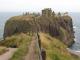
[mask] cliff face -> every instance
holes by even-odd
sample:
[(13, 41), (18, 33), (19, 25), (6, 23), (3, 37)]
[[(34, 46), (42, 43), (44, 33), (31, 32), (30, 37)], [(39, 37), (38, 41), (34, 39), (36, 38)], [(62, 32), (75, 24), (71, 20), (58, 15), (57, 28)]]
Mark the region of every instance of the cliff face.
[(74, 36), (73, 27), (72, 18), (70, 16), (66, 15), (61, 16), (60, 14), (56, 15), (51, 9), (44, 9), (43, 11), (42, 9), (42, 14), (38, 16), (32, 15), (17, 16), (11, 18), (6, 22), (4, 30), (4, 39), (8, 36), (10, 36), (16, 33), (21, 33), (21, 32), (25, 33), (30, 32), (37, 32), (38, 31), (39, 32), (48, 33), (52, 36), (57, 38), (66, 44), (66, 45), (70, 46), (74, 41)]

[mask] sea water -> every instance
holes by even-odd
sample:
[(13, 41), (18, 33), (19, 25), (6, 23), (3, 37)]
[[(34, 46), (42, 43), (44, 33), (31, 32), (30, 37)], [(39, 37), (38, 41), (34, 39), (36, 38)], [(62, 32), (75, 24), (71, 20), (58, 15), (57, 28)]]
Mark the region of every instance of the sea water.
[(78, 13), (70, 13), (70, 17), (71, 15), (73, 22), (73, 26), (75, 27), (73, 27), (75, 32), (74, 34), (75, 36), (75, 40), (74, 38), (75, 42), (72, 46), (71, 49), (72, 49), (76, 51), (80, 51), (80, 13), (76, 12)]

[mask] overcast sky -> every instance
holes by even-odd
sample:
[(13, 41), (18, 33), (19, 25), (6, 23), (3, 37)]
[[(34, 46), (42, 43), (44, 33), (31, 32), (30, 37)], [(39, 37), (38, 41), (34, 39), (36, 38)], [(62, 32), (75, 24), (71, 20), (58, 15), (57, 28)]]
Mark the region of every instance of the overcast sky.
[(0, 12), (3, 12), (1, 11), (6, 12), (14, 12), (12, 11), (17, 12), (31, 11), (38, 11), (38, 13), (41, 9), (46, 8), (51, 8), (55, 11), (57, 12), (61, 11), (62, 12), (66, 11), (71, 12), (80, 12), (80, 0), (0, 0)]

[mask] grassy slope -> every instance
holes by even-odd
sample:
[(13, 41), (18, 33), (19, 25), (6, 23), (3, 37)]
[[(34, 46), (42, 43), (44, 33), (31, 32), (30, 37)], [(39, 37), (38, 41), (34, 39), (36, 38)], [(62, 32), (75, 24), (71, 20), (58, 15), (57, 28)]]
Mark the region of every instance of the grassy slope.
[(65, 45), (59, 40), (53, 37), (53, 38), (47, 34), (40, 33), (41, 43), (42, 41), (42, 47), (45, 48), (47, 56), (47, 60), (80, 60), (80, 59), (74, 56), (73, 56), (66, 50), (67, 46)]
[(23, 60), (24, 56), (26, 55), (28, 51), (28, 47), (31, 41), (31, 36), (30, 35), (22, 34), (24, 33), (20, 34), (19, 34), (11, 36), (12, 37), (7, 37), (5, 41), (1, 41), (0, 44), (1, 45), (9, 47), (13, 47), (11, 46), (16, 45), (18, 48), (16, 52), (15, 52), (10, 60)]
[(22, 41), (18, 49), (14, 54), (10, 60), (23, 60), (25, 55), (27, 54), (28, 50), (28, 45), (30, 44), (31, 38), (30, 36), (23, 35), (20, 37), (22, 40)]

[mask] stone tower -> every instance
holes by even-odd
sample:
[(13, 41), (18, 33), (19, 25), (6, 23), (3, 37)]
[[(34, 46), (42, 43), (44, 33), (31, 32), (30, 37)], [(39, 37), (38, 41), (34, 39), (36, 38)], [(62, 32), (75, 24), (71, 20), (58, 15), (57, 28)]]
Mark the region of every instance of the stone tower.
[(52, 16), (52, 12), (51, 8), (45, 8), (47, 9), (43, 9), (42, 12), (42, 16), (48, 17)]

